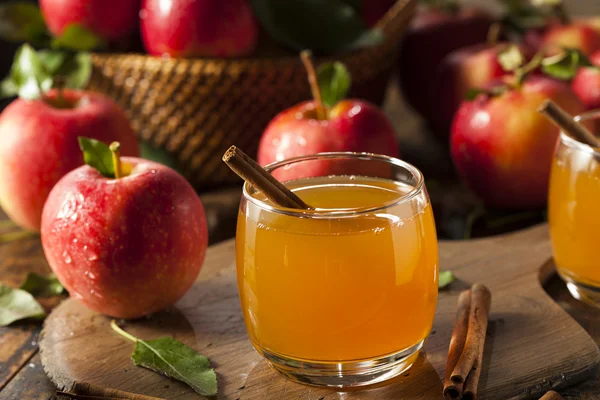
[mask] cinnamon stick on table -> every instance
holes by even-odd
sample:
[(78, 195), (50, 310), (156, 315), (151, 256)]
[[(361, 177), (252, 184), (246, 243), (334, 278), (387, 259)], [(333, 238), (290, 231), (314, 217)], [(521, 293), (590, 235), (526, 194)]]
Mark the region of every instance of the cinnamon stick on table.
[(458, 309), (449, 348), (447, 364), (446, 365), (446, 373), (444, 383), (444, 395), (446, 399), (458, 399), (462, 397), (463, 385), (459, 384), (457, 385), (452, 382), (450, 378), (451, 374), (455, 367), (463, 351), (466, 340), (468, 326), (468, 322), (471, 305), (471, 290), (466, 290), (460, 294), (458, 301)]
[[(491, 293), (484, 285), (474, 284), (471, 289), (462, 293), (459, 298), (459, 308), (450, 344), (446, 375), (444, 386), (444, 395), (447, 400), (462, 399), (476, 399), (477, 388), (483, 365), (483, 353), (487, 328), (489, 312), (491, 304)], [(468, 315), (467, 326), (465, 330), (465, 315), (468, 306)], [(467, 299), (470, 295), (470, 304), (467, 303)], [(458, 358), (457, 353), (461, 354)]]

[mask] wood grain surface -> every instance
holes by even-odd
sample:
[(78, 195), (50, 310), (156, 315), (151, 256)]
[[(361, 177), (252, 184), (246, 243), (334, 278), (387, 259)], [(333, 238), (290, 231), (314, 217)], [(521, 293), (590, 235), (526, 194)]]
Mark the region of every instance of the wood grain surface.
[[(404, 374), (388, 384), (366, 390), (345, 393), (344, 398), (355, 399), (396, 398), (413, 399), (440, 399), (443, 373), (458, 293), (475, 282), (485, 283), (493, 292), (492, 311), (484, 355), (485, 365), (481, 380), (481, 399), (536, 398), (550, 388), (562, 388), (594, 376), (600, 359), (598, 348), (589, 335), (552, 300), (541, 287), (540, 280), (549, 276), (548, 267), (542, 268), (551, 255), (547, 227), (543, 225), (518, 233), (482, 240), (463, 242), (441, 242), (440, 247), (440, 268), (453, 270), (458, 279), (449, 290), (440, 293), (433, 330), (416, 365)], [(339, 394), (330, 390), (295, 384), (276, 374), (252, 348), (246, 335), (238, 300), (235, 274), (233, 241), (228, 241), (211, 248), (197, 284), (174, 309), (154, 316), (125, 324), (126, 329), (141, 338), (150, 339), (167, 335), (176, 337), (212, 359), (219, 377), (220, 399), (339, 399)], [(55, 309), (45, 323), (40, 342), (41, 357), (45, 370), (59, 388), (69, 388), (73, 381), (82, 381), (113, 388), (171, 399), (193, 399), (199, 397), (185, 386), (149, 371), (134, 367), (129, 359), (133, 345), (111, 331), (108, 318), (88, 310), (74, 299), (69, 299)], [(402, 318), (400, 306), (398, 317)]]

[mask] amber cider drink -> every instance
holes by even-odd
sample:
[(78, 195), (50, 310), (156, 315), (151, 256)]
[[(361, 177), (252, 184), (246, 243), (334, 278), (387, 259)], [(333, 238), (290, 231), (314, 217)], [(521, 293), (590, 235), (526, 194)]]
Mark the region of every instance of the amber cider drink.
[[(548, 216), (553, 247), (554, 260), (559, 274), (566, 283), (574, 297), (596, 306), (600, 306), (600, 261), (596, 256), (599, 244), (600, 216), (598, 209), (600, 202), (600, 151), (578, 141), (565, 133), (561, 133), (554, 156), (550, 181), (549, 208)], [(582, 116), (577, 119), (589, 121), (600, 119), (600, 110)]]
[(278, 208), (258, 192), (246, 187), (239, 214), (236, 237), (237, 273), (240, 298), (246, 326), (251, 343), (278, 371), (291, 378), (307, 383), (339, 387), (364, 385), (387, 379), (407, 369), (414, 361), (432, 326), (437, 298), (438, 252), (434, 218), (420, 172), (407, 164), (381, 156), (380, 163), (396, 162), (381, 175), (394, 175), (394, 169), (402, 169), (398, 179), (353, 175), (341, 175), (308, 177), (288, 182), (287, 186), (315, 210), (294, 210)]

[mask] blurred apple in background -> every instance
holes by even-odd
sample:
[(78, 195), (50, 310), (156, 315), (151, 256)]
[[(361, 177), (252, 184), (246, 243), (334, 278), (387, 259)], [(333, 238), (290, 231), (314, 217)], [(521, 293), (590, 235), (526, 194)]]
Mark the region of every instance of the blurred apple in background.
[(78, 24), (90, 30), (100, 37), (110, 42), (129, 37), (138, 28), (140, 0), (39, 0), (40, 7), (47, 25), (53, 35), (58, 36), (63, 33), (64, 29), (71, 24)]
[(470, 187), (486, 204), (494, 207), (510, 209), (531, 209), (544, 207), (547, 201), (549, 176), (552, 157), (559, 131), (550, 121), (536, 111), (545, 99), (550, 99), (563, 108), (572, 115), (577, 115), (584, 111), (584, 107), (566, 83), (540, 75), (528, 77), (524, 83), (515, 87), (502, 84), (491, 86), (487, 92), (492, 94), (482, 93), (473, 100), (464, 102), (457, 113), (452, 126), (451, 153), (459, 174)]
[(451, 10), (432, 6), (420, 6), (407, 31), (401, 44), (400, 69), (400, 84), (405, 98), (409, 105), (428, 120), (434, 115), (430, 106), (431, 83), (435, 75), (436, 70), (443, 58), (454, 50), (467, 46), (485, 42), (489, 28), (493, 22), (492, 17), (484, 11), (476, 8), (457, 7)]
[(556, 52), (561, 48), (575, 48), (581, 50), (584, 54), (589, 55), (596, 51), (600, 50), (600, 27), (596, 26), (594, 20), (579, 20), (568, 24), (555, 24), (549, 27), (544, 34), (541, 41), (541, 48), (546, 47), (551, 52)]
[(579, 69), (572, 83), (572, 88), (574, 92), (579, 98), (588, 110), (600, 108), (600, 50), (591, 56), (590, 61), (597, 67), (584, 67)]
[[(52, 190), (44, 208), (41, 234), (44, 253), (54, 273), (70, 294), (92, 310), (118, 318), (135, 318), (150, 314), (173, 304), (183, 296), (193, 284), (204, 261), (207, 245), (207, 225), (202, 203), (188, 182), (179, 174), (164, 165), (137, 158), (123, 157), (121, 163), (122, 176), (115, 174), (116, 168), (109, 170), (102, 166), (99, 170), (88, 165), (81, 166), (61, 179)], [(85, 151), (94, 146), (94, 152), (88, 162), (94, 166), (93, 156), (110, 151), (107, 146), (82, 139)], [(103, 158), (111, 159), (110, 153)]]
[(257, 44), (258, 36), (258, 26), (247, 0), (229, 0), (225, 1), (205, 0), (142, 0), (142, 7), (140, 13), (142, 38), (147, 52), (152, 55), (168, 55), (174, 57), (233, 57), (246, 55), (252, 52)]
[[(454, 115), (465, 98), (470, 88), (483, 87), (506, 74), (499, 60), (499, 55), (509, 47), (509, 43), (499, 43), (494, 45), (482, 44), (467, 47), (454, 51), (444, 58), (437, 71), (432, 83), (432, 91), (430, 95), (432, 100), (432, 117), (431, 122), (436, 131), (446, 141), (450, 135), (450, 129)], [(522, 52), (527, 58), (530, 52), (522, 46)]]
[(84, 162), (77, 141), (77, 136), (84, 135), (106, 141), (119, 140), (122, 144), (123, 154), (137, 156), (139, 152), (137, 139), (124, 112), (109, 98), (103, 94), (70, 89), (51, 90), (52, 82), (61, 81), (63, 85), (74, 87), (85, 87), (91, 72), (91, 60), (89, 54), (65, 55), (62, 66), (58, 70), (64, 71), (64, 75), (49, 71), (42, 59), (29, 45), (23, 45), (17, 53), (11, 74), (3, 83), (4, 95), (20, 95), (0, 115), (0, 202), (4, 210), (13, 221), (24, 228), (39, 231), (42, 208), (50, 190), (61, 177)]
[[(394, 156), (398, 156), (398, 145), (395, 130), (385, 114), (376, 106), (365, 101), (353, 99), (343, 100), (350, 86), (350, 77), (345, 67), (340, 63), (322, 65), (318, 72), (318, 84), (317, 76), (309, 78), (315, 99), (322, 97), (325, 104), (321, 104), (316, 100), (303, 103), (279, 113), (267, 126), (260, 141), (258, 153), (258, 163), (264, 165), (294, 157), (324, 152), (346, 151), (355, 152), (368, 152)], [(304, 166), (277, 171), (277, 178), (284, 181), (311, 176), (321, 176), (331, 174), (330, 165), (326, 162), (313, 162)], [(305, 64), (309, 62), (307, 53), (302, 53)], [(311, 77), (312, 65), (308, 65), (307, 69)]]

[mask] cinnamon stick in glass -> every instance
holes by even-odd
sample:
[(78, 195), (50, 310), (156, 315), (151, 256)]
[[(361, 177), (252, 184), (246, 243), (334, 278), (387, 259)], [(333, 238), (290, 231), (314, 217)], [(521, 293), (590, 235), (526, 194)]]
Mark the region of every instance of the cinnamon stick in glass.
[(590, 145), (592, 147), (600, 147), (600, 142), (597, 137), (584, 126), (573, 119), (573, 117), (555, 103), (548, 99), (543, 102), (538, 111), (547, 117), (563, 131), (567, 133), (580, 142)]
[(446, 367), (446, 373), (444, 383), (444, 388), (443, 392), (445, 400), (453, 400), (462, 398), (463, 389), (463, 385), (453, 383), (450, 378), (451, 374), (455, 367), (463, 351), (465, 345), (468, 327), (468, 323), (471, 305), (471, 290), (466, 290), (461, 293), (458, 299), (458, 308), (455, 322), (450, 342)]
[(275, 178), (257, 163), (235, 146), (231, 146), (225, 153), (222, 159), (236, 174), (249, 183), (261, 192), (271, 201), (277, 205), (288, 208), (307, 209), (311, 209), (311, 207)]

